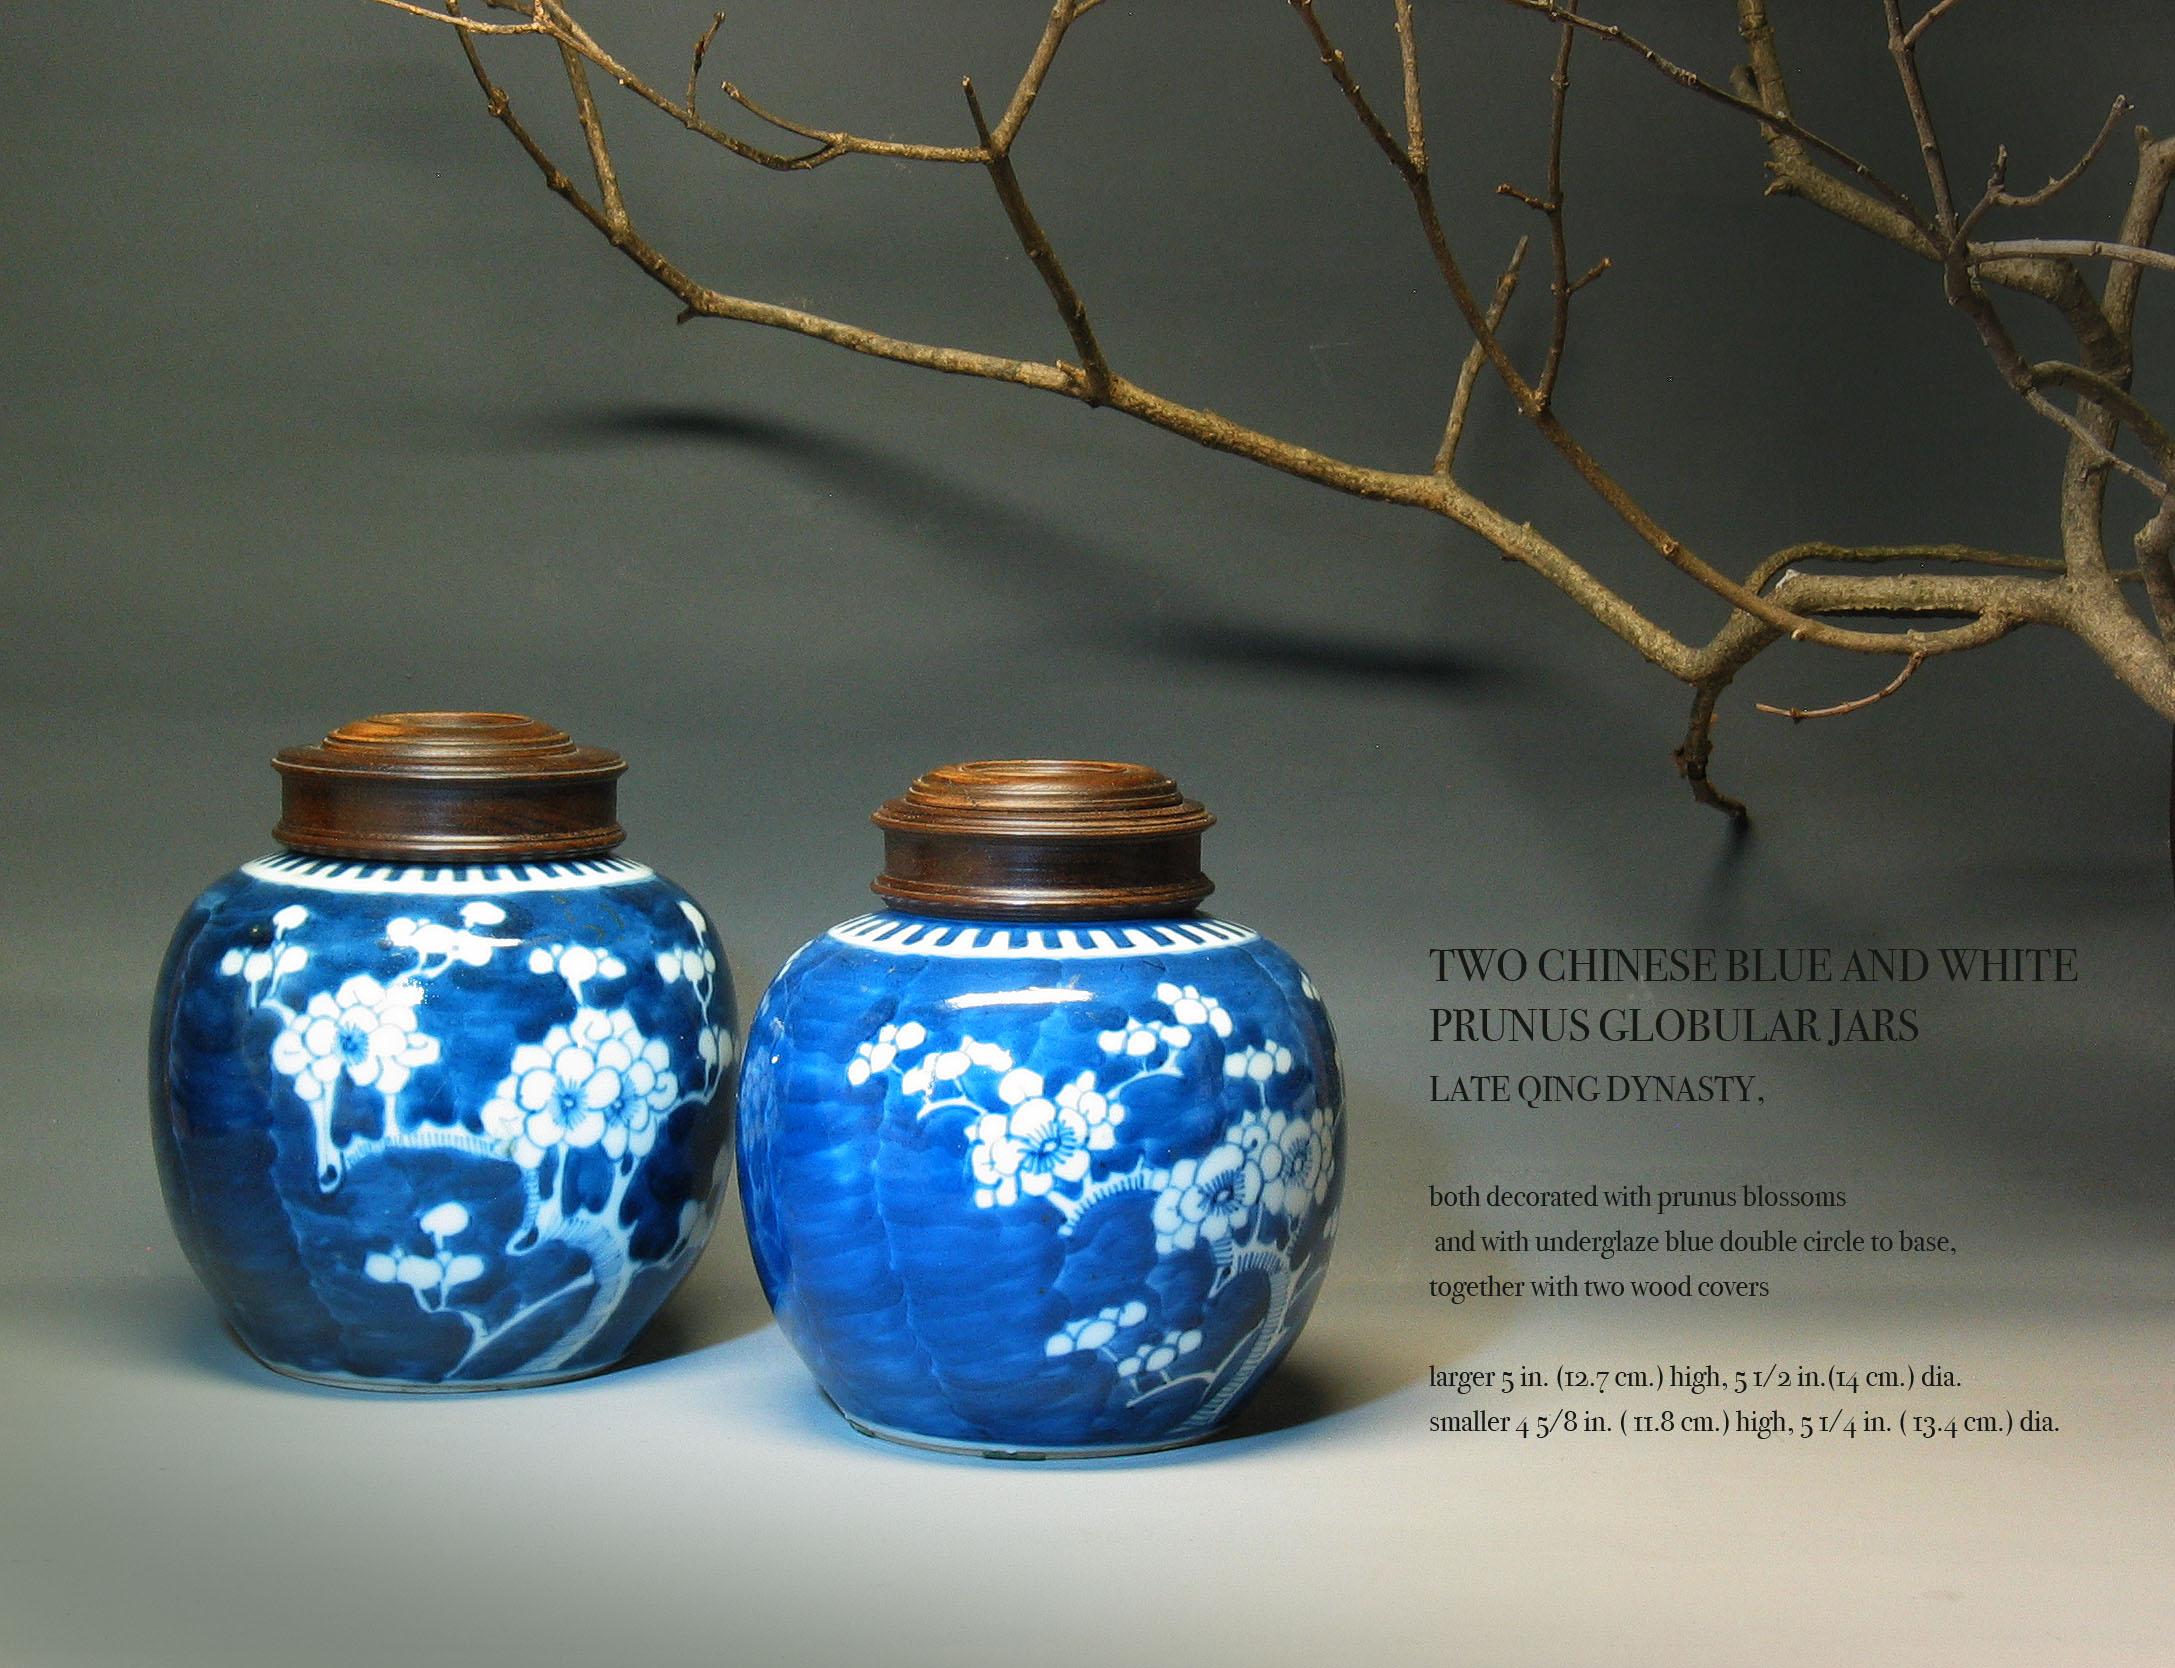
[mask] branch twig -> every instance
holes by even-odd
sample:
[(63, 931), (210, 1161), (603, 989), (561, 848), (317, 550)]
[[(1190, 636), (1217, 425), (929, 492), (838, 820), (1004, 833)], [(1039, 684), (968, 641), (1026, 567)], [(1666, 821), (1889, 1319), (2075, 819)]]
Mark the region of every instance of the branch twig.
[[(1465, 355), (1453, 392), (1443, 436), (1432, 465), (1434, 474), (1445, 476), (1451, 475), (1468, 416), (1474, 388), (1485, 361), (1485, 349), (1477, 339)], [(1520, 237), (1495, 288), (1485, 317), (1490, 330), (1498, 329), (1513, 297), (1530, 240)]]
[(2096, 239), (2025, 238), (1974, 244), (1968, 255), (1974, 264), (2010, 258), (2037, 257), (2103, 259), (2175, 273), (2175, 252)]
[(1043, 279), (1081, 359), (1087, 403), (1098, 406), (1106, 402), (1112, 372), (1090, 324), (1084, 301), (1067, 275), (1041, 225), (1031, 211), (1010, 160), (1008, 145), (999, 142), (986, 120), (970, 77), (961, 83), (972, 121), (988, 158), (986, 166), (1009, 221), (1029, 259)]
[(1912, 654), (1890, 682), (1879, 690), (1865, 696), (1822, 708), (1783, 708), (1764, 703), (1755, 703), (1756, 710), (1800, 722), (1804, 720), (1843, 716), (1866, 709), (1897, 693), (1923, 664), (1924, 655)]
[(1907, 195), (1880, 176), (1871, 167), (1827, 138), (1802, 126), (1783, 108), (1771, 109), (1709, 81), (1670, 59), (1619, 27), (1591, 20), (1551, 0), (1507, 0), (1508, 4), (1566, 23), (1627, 48), (1681, 87), (1754, 118), (1770, 128), (1822, 153), (1846, 169), (1922, 231), (1927, 229), (1919, 211)]
[(1962, 0), (1935, 0), (1930, 7), (1903, 35), (1904, 44), (1913, 48), (1922, 36), (1945, 15), (1960, 4)]

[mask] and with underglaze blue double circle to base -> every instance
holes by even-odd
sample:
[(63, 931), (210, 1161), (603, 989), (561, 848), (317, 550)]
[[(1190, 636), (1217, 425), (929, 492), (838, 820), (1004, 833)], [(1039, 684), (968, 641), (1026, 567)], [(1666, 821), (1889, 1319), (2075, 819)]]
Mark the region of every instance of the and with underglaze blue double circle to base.
[(1207, 917), (1038, 923), (878, 913), (847, 922), (801, 950), (772, 985), (751, 1022), (741, 1093), (740, 1180), (755, 1263), (780, 1325), (846, 1418), (871, 1433), (943, 1448), (1019, 1456), (1135, 1452), (1199, 1439), (1225, 1424), (1291, 1345), (1313, 1304), (1333, 1240), (1345, 1158), (1341, 1087), (1329, 1019), (1310, 981), (1288, 954), (1249, 930)]
[(270, 1367), (323, 1382), (398, 1389), (495, 1388), (578, 1376), (613, 1363), (699, 1254), (715, 1218), (730, 1164), (735, 1014), (717, 938), (692, 900), (642, 865), (611, 856), (453, 867), (338, 861), (290, 852), (248, 863), (197, 898), (176, 931), (160, 981), (151, 1059), (154, 1140), (169, 1210), (185, 1250), (240, 1340)]

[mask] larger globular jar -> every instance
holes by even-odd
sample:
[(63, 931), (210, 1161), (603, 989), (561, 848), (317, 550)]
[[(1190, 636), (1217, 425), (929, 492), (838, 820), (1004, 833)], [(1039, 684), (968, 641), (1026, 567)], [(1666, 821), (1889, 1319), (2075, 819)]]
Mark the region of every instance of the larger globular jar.
[(489, 1390), (575, 1378), (613, 1364), (700, 1253), (720, 1204), (730, 1161), (735, 1023), (732, 992), (713, 930), (691, 898), (644, 866), (615, 855), (618, 757), (515, 714), (417, 713), (366, 719), (274, 761), (285, 779), (279, 850), (216, 881), (184, 914), (160, 975), (151, 1051), (152, 1130), (169, 1212), (183, 1247), (242, 1345), (279, 1372), (348, 1388)]
[(1330, 1021), (1312, 984), (1291, 956), (1251, 930), (1201, 914), (1200, 835), (1213, 819), (1158, 772), (1105, 762), (1029, 760), (966, 764), (932, 772), (878, 812), (887, 858), (875, 888), (893, 907), (842, 923), (801, 950), (773, 982), (751, 1022), (741, 1088), (740, 1181), (755, 1265), (782, 1328), (847, 1421), (867, 1434), (940, 1449), (1023, 1459), (1133, 1453), (1198, 1441), (1225, 1426), (1293, 1344), (1318, 1294), (1334, 1236), (1345, 1161), (1341, 1085)]

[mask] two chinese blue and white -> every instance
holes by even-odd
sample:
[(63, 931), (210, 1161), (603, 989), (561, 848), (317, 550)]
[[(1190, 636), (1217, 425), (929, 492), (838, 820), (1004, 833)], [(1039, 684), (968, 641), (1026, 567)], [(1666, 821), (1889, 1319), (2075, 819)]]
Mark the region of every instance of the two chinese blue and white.
[(1196, 1440), (1225, 1425), (1298, 1336), (1327, 1264), (1342, 1176), (1341, 1091), (1330, 1024), (1312, 984), (1284, 952), (1248, 930), (1205, 918), (1028, 926), (883, 913), (848, 922), (800, 952), (772, 986), (752, 1022), (742, 1090), (741, 1179), (756, 1267), (783, 1329), (847, 1419), (873, 1433), (950, 1449), (1016, 1455), (1124, 1453)]
[(169, 1209), (185, 1248), (244, 1346), (279, 1371), (326, 1382), (404, 1389), (501, 1387), (578, 1376), (615, 1362), (694, 1260), (712, 1228), (730, 1163), (734, 1008), (715, 937), (696, 904), (644, 866), (617, 858), (460, 868), (344, 863), (288, 854), (251, 863), (212, 886), (182, 920), (162, 975), (153, 1050), (153, 1127)]

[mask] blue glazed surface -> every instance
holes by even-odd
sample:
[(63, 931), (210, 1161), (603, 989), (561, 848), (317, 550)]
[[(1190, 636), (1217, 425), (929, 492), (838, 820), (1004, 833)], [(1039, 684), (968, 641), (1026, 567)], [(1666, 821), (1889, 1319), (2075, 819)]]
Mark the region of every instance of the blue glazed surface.
[(1312, 1305), (1333, 1238), (1344, 1163), (1341, 1087), (1329, 1019), (1306, 976), (1284, 951), (1245, 929), (1200, 916), (1168, 921), (1023, 924), (877, 914), (846, 923), (803, 949), (770, 986), (751, 1024), (741, 1089), (740, 1178), (755, 1264), (782, 1328), (845, 1416), (884, 1434), (964, 1448), (1042, 1452), (1121, 1450), (1189, 1440), (1222, 1425), (1290, 1347)]
[(711, 1228), (726, 1178), (732, 1117), (733, 997), (713, 933), (687, 896), (640, 865), (614, 858), (448, 870), (342, 863), (284, 854), (244, 865), (198, 897), (177, 928), (161, 975), (151, 1049), (152, 1127), (168, 1209), (186, 1252), (243, 1343), (268, 1364), (303, 1376), (400, 1388), (481, 1388), (573, 1376), (614, 1362), (695, 1259)]

